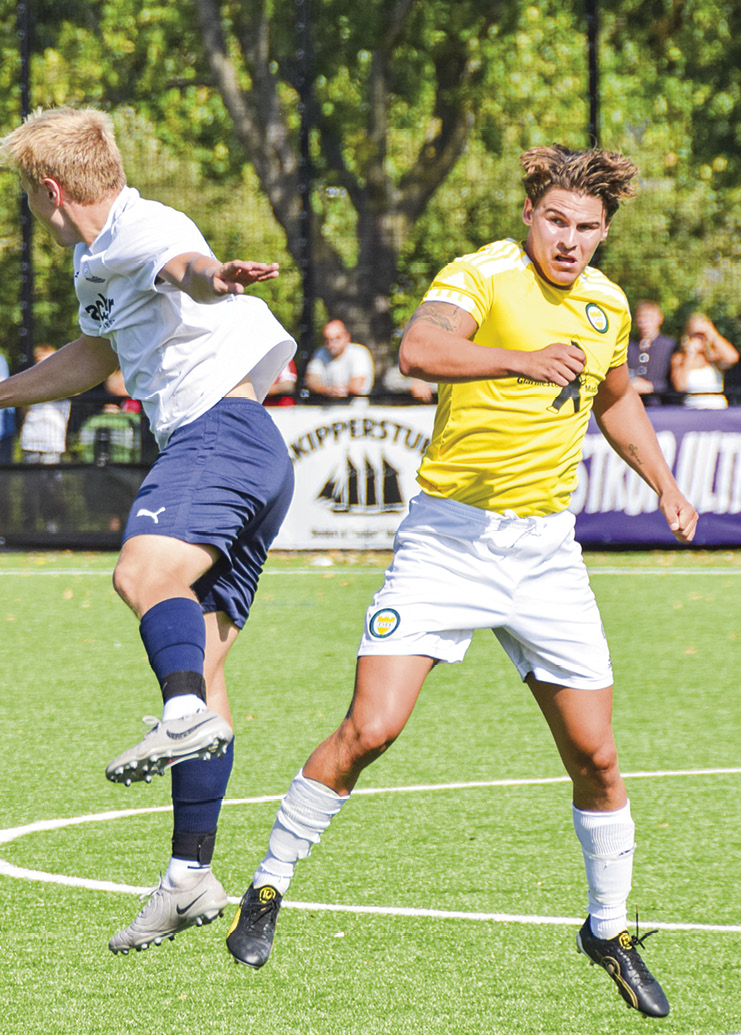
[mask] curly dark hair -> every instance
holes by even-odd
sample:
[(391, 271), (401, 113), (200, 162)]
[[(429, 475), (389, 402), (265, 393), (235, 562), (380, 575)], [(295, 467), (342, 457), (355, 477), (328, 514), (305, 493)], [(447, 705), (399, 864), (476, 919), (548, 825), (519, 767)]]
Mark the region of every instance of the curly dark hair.
[(622, 200), (635, 195), (636, 189), (632, 181), (639, 170), (632, 162), (621, 154), (600, 149), (572, 150), (557, 144), (550, 147), (544, 146), (530, 148), (521, 155), (520, 162), (526, 173), (522, 181), (527, 195), (535, 207), (549, 189), (559, 188), (599, 198), (603, 203), (607, 220), (611, 220)]

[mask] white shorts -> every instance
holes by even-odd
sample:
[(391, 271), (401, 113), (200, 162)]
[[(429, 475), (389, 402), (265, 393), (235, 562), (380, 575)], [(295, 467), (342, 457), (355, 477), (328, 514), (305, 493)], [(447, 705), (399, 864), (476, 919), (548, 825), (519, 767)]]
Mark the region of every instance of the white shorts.
[(475, 629), (491, 628), (523, 679), (530, 673), (543, 682), (580, 689), (601, 689), (612, 685), (612, 669), (604, 630), (578, 543), (574, 540), (574, 516), (567, 511), (545, 517), (521, 518), (506, 513), (497, 514), (455, 501), (420, 493), (412, 499), (408, 516), (401, 522), (394, 543), (394, 558), (368, 612), (358, 655), (422, 655), (448, 662), (462, 662)]

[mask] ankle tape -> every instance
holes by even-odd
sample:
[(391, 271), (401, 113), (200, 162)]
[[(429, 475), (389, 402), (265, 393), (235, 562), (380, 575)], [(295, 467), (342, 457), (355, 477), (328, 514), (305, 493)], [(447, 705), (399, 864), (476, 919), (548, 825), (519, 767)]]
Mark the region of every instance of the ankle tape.
[(205, 833), (176, 831), (172, 837), (172, 856), (179, 858), (193, 860), (202, 865), (209, 865), (212, 860), (215, 844), (217, 829)]
[(163, 680), (161, 686), (162, 696), (165, 703), (174, 697), (189, 694), (195, 694), (206, 704), (206, 686), (204, 678), (200, 673), (191, 671), (179, 671), (168, 674)]

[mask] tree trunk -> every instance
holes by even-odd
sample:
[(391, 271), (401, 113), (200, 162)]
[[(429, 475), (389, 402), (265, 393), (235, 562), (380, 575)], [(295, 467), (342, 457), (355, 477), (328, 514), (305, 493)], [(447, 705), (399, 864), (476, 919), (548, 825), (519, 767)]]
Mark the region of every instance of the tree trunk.
[[(395, 182), (387, 169), (389, 82), (393, 47), (399, 43), (416, 6), (409, 0), (398, 0), (391, 8), (388, 31), (372, 54), (368, 96), (367, 147), (363, 157), (362, 179), (345, 165), (341, 128), (330, 121), (318, 105), (310, 113), (324, 165), (346, 192), (357, 213), (358, 261), (354, 267), (347, 266), (315, 216), (312, 230), (313, 280), (317, 296), (324, 302), (329, 316), (344, 319), (353, 338), (371, 349), (381, 370), (387, 365), (395, 332), (389, 300), (397, 272), (398, 257), (410, 229), (460, 156), (471, 131), (470, 96), (466, 89), (481, 74), (478, 62), (470, 58), (466, 36), (450, 37), (434, 59), (436, 96), (428, 134), (406, 172)], [(264, 5), (257, 3), (253, 20), (235, 29), (251, 85), (244, 90), (224, 37), (219, 0), (196, 0), (206, 53), (223, 101), (233, 120), (236, 135), (256, 171), (275, 216), (285, 231), (288, 249), (298, 264), (301, 258), (299, 159), (295, 122), (282, 107), (278, 75), (295, 87), (296, 70), (288, 60), (272, 62), (270, 50), (270, 26)], [(498, 2), (493, 0), (490, 13), (475, 28), (482, 36), (496, 17)]]

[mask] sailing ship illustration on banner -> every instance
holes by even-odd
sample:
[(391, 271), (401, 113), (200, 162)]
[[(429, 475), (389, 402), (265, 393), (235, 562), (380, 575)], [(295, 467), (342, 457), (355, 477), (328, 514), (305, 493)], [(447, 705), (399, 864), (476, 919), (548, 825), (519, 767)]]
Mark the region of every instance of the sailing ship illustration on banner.
[(326, 502), (334, 513), (387, 513), (404, 511), (405, 505), (400, 483), (400, 472), (382, 455), (371, 460), (366, 454), (358, 464), (348, 455), (326, 482), (316, 497), (320, 501)]

